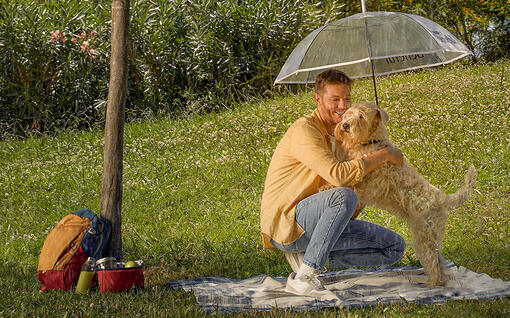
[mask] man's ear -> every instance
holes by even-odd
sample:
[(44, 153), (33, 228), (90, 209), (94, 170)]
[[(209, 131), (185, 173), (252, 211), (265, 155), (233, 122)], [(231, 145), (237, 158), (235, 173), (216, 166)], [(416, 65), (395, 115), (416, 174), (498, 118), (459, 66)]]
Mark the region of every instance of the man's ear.
[(321, 96), (317, 93), (314, 94), (314, 99), (318, 107), (318, 104), (319, 106)]

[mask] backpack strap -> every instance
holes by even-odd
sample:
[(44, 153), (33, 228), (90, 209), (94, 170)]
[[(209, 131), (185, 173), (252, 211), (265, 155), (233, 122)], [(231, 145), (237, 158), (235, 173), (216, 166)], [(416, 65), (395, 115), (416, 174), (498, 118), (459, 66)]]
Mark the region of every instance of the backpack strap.
[(96, 258), (96, 254), (98, 253), (102, 246), (103, 239), (103, 235), (104, 225), (102, 221), (98, 217), (99, 236), (99, 242), (97, 247), (93, 255), (91, 256), (94, 258)]
[(92, 211), (87, 209), (83, 209), (75, 212), (79, 216), (90, 219), (92, 222), (92, 226), (88, 230), (81, 244), (84, 249), (87, 256), (97, 258), (101, 258), (105, 246), (109, 239), (111, 226), (109, 221), (96, 214)]

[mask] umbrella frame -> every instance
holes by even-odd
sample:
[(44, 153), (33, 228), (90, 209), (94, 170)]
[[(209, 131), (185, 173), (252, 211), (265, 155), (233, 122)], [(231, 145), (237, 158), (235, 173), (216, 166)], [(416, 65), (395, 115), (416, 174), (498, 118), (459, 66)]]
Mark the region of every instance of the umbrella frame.
[[(274, 85), (285, 84), (308, 84), (312, 82), (308, 81), (288, 81), (282, 83), (285, 79), (300, 73), (320, 70), (360, 63), (369, 61), (370, 63), (371, 73), (374, 89), (376, 104), (379, 104), (378, 99), (376, 81), (375, 76), (387, 75), (399, 72), (409, 71), (419, 69), (426, 67), (432, 67), (447, 64), (473, 54), (470, 52), (466, 52), (448, 60), (437, 63), (429, 64), (425, 66), (415, 66), (376, 74), (374, 65), (374, 61), (385, 59), (391, 63), (391, 59), (400, 58), (409, 58), (418, 57), (421, 55), (430, 55), (438, 53), (445, 52), (445, 50), (438, 50), (418, 52), (414, 52), (408, 55), (395, 54), (393, 55), (372, 57), (372, 49), (368, 32), (368, 23), (367, 19), (364, 19), (367, 49), (367, 57), (359, 60), (339, 63), (335, 64), (330, 64), (326, 66), (315, 67), (302, 69), (299, 69), (281, 78), (275, 80)], [(367, 15), (365, 4), (365, 0), (361, 0), (362, 8), (362, 15), (363, 17)], [(359, 78), (371, 75), (360, 75), (358, 76), (350, 76), (353, 78)], [(319, 31), (327, 26), (325, 26), (315, 31)]]

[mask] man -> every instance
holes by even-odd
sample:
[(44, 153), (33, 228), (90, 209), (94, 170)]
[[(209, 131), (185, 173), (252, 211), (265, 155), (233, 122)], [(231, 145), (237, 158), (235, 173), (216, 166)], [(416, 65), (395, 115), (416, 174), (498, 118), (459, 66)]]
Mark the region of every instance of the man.
[[(350, 93), (352, 81), (348, 76), (338, 70), (327, 70), (317, 76), (314, 98), (317, 106), (313, 113), (296, 121), (287, 131), (276, 148), (268, 170), (261, 206), (261, 228), (265, 248), (277, 248), (285, 252), (286, 257), (293, 270), (288, 279), (286, 288), (288, 292), (325, 299), (335, 299), (334, 294), (325, 289), (318, 277), (328, 259), (331, 267), (359, 266), (371, 266), (395, 263), (402, 257), (406, 247), (404, 240), (397, 234), (383, 227), (365, 221), (352, 219), (358, 201), (355, 192), (350, 187), (361, 181), (364, 176), (386, 162), (401, 165), (403, 161), (403, 155), (397, 148), (387, 147), (361, 159), (346, 161), (339, 160), (343, 155), (336, 145), (333, 135), (335, 125), (341, 122), (343, 113), (350, 107), (351, 100)], [(327, 182), (337, 187), (332, 189), (319, 192), (319, 188)]]

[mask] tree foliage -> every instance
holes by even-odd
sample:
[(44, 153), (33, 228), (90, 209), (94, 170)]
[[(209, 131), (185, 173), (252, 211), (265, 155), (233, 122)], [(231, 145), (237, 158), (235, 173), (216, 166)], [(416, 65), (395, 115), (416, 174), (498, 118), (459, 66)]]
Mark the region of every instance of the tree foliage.
[[(237, 100), (274, 91), (272, 84), (286, 58), (301, 39), (314, 29), (328, 22), (361, 12), (360, 0), (339, 1), (329, 0), (316, 1), (294, 0), (174, 0), (132, 0), (131, 6), (129, 68), (129, 83), (126, 110), (128, 120), (160, 113), (173, 114), (184, 112), (207, 111), (226, 107)], [(109, 73), (110, 29), (110, 2), (94, 0), (56, 0), (48, 1), (26, 0), (3, 0), (0, 4), (0, 138), (12, 133), (19, 134), (54, 131), (72, 127), (89, 127), (103, 124), (104, 120)], [(477, 54), (475, 60), (492, 61), (509, 56), (510, 50), (510, 3), (506, 0), (366, 0), (367, 11), (396, 11), (417, 14), (431, 19), (448, 29)]]

